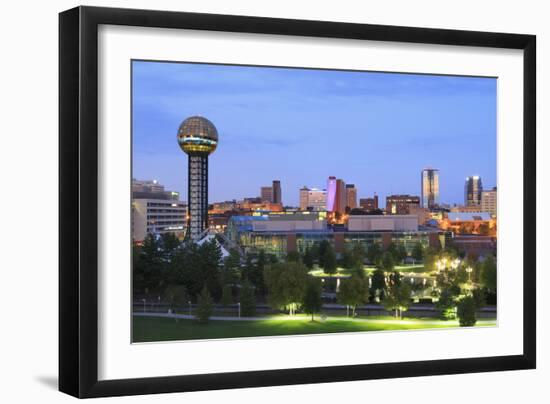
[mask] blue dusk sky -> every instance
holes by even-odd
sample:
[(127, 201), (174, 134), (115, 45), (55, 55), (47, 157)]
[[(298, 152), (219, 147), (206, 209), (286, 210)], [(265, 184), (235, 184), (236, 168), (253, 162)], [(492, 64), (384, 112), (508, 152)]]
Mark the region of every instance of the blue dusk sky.
[(406, 74), (173, 63), (133, 61), (133, 177), (139, 179), (156, 179), (170, 190), (180, 191), (182, 201), (187, 199), (187, 157), (178, 146), (176, 134), (180, 123), (189, 116), (202, 115), (212, 121), (219, 133), (218, 149), (209, 157), (209, 202), (259, 196), (261, 186), (271, 185), (273, 179), (281, 180), (283, 204), (298, 206), (300, 186), (326, 188), (327, 177), (333, 175), (357, 186), (359, 199), (378, 193), (382, 206), (388, 194), (411, 194), (420, 196), (420, 171), (427, 166), (440, 169), (440, 203), (463, 203), (465, 178), (470, 175), (480, 175), (485, 189), (496, 185), (496, 79)]

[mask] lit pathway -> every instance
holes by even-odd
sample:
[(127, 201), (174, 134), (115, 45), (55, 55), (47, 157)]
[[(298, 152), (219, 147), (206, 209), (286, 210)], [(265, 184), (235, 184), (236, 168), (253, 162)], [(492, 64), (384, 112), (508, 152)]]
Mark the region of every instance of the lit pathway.
[[(335, 317), (334, 316), (330, 317), (326, 316), (323, 320), (342, 320), (364, 322), (369, 322), (375, 324), (399, 324), (403, 325), (412, 324), (440, 325), (444, 322), (440, 320), (421, 320), (379, 319), (357, 318)], [(218, 316), (210, 316), (208, 320), (233, 321), (258, 321), (279, 320), (292, 321), (305, 320), (309, 319), (309, 316), (298, 316), (278, 315), (278, 316), (244, 317)], [(195, 316), (186, 314), (179, 314), (152, 312), (134, 312), (133, 315), (143, 317), (152, 317), (186, 319), (195, 319)], [(496, 325), (496, 320), (492, 319), (481, 319), (477, 321), (477, 325)], [(458, 326), (458, 321), (454, 320), (450, 320), (443, 323), (450, 325), (454, 323)], [(315, 319), (320, 320), (321, 318), (318, 314)]]

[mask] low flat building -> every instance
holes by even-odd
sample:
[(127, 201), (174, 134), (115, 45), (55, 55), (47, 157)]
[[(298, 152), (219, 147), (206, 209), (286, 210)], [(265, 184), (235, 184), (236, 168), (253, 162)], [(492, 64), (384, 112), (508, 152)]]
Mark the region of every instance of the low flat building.
[(348, 219), (348, 231), (418, 231), (418, 215), (413, 215), (350, 215)]
[(323, 211), (318, 214), (298, 214), (292, 215), (278, 214), (272, 214), (260, 216), (234, 216), (230, 218), (227, 228), (227, 237), (238, 245), (247, 253), (257, 253), (261, 251), (282, 258), (292, 251), (297, 251), (303, 254), (308, 247), (310, 248), (324, 240), (328, 241), (334, 248), (336, 253), (343, 253), (347, 247), (357, 243), (361, 244), (365, 249), (376, 243), (380, 245), (385, 249), (392, 243), (403, 244), (410, 255), (417, 242), (427, 246), (444, 247), (451, 233), (443, 232), (438, 229), (419, 228), (417, 215), (371, 216), (350, 216), (351, 221), (347, 228), (338, 226), (329, 227)]
[(495, 254), (497, 250), (497, 238), (491, 236), (469, 235), (455, 235), (452, 240), (452, 244), (460, 250), (465, 252), (465, 254), (469, 255), (473, 255), (477, 257), (491, 254)]

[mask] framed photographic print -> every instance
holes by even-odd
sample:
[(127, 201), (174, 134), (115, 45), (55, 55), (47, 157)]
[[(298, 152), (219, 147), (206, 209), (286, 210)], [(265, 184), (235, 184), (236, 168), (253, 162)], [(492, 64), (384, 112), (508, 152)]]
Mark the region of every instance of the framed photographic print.
[(535, 368), (535, 284), (535, 36), (527, 35), (157, 11), (80, 7), (60, 13), (60, 391), (79, 397), (93, 397), (478, 372)]

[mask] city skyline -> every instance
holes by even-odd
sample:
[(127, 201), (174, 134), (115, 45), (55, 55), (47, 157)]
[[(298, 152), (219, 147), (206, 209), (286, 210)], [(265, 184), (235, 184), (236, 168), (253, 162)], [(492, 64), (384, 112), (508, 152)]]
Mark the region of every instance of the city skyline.
[[(305, 186), (323, 189), (330, 175), (356, 185), (358, 198), (371, 197), (375, 192), (383, 198), (391, 194), (420, 195), (419, 172), (428, 165), (440, 170), (440, 203), (462, 203), (464, 192), (464, 177), (479, 175), (490, 189), (496, 184), (496, 79), (355, 72), (144, 62), (133, 62), (133, 176), (137, 178), (158, 179), (170, 189), (179, 191), (182, 200), (187, 200), (186, 163), (173, 140), (179, 123), (189, 116), (200, 114), (211, 120), (220, 132), (220, 147), (211, 159), (210, 190), (209, 200), (213, 202), (259, 196), (260, 187), (268, 185), (274, 179), (280, 180), (284, 205), (299, 206), (299, 189)], [(342, 142), (342, 146), (334, 142), (334, 132)]]

